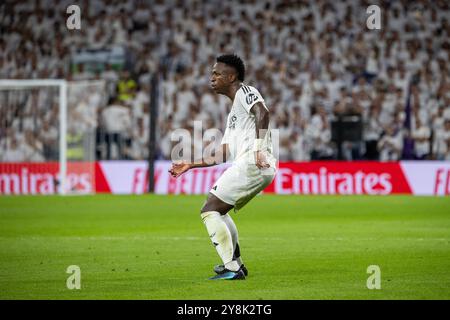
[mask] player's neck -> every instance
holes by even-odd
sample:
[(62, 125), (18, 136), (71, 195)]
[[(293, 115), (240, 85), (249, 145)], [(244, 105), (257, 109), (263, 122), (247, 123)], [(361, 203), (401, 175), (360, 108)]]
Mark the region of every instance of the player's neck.
[(230, 98), (230, 99), (233, 103), (237, 90), (238, 91), (242, 85), (242, 83), (241, 82), (238, 82), (234, 83), (230, 86), (228, 91), (225, 93), (223, 94)]

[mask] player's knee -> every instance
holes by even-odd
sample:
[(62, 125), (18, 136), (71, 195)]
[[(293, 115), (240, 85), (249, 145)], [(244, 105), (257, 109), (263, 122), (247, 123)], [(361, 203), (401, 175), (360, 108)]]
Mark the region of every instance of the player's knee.
[(208, 211), (205, 207), (205, 204), (200, 210), (200, 214), (201, 214)]
[(216, 210), (211, 210), (211, 207), (208, 200), (206, 200), (202, 207), (200, 211), (200, 215), (201, 214), (205, 212), (211, 211), (215, 211)]
[(214, 210), (213, 200), (213, 197), (212, 199), (211, 194), (209, 194), (202, 207), (200, 211), (200, 213), (202, 213), (210, 211), (216, 211), (218, 210)]
[(211, 194), (209, 194), (203, 206), (200, 211), (201, 214), (205, 212), (212, 211), (216, 211), (223, 215), (233, 208), (233, 206), (223, 202), (215, 196)]
[(214, 211), (219, 212), (221, 215), (226, 214), (227, 210), (224, 208), (222, 208), (216, 204), (212, 203), (210, 202), (212, 201), (206, 201), (202, 208), (201, 207), (200, 214), (201, 214), (205, 212)]

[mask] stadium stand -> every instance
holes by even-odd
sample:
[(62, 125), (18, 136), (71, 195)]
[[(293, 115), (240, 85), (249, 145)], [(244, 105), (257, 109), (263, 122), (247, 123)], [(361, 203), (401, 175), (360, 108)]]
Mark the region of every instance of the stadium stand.
[[(145, 159), (147, 155), (148, 126), (150, 106), (150, 78), (155, 71), (160, 75), (161, 93), (157, 138), (159, 159), (170, 159), (170, 135), (173, 128), (192, 128), (194, 120), (201, 120), (209, 127), (224, 128), (229, 102), (224, 98), (213, 94), (208, 88), (210, 70), (217, 53), (234, 52), (243, 57), (247, 68), (246, 82), (260, 90), (271, 109), (280, 140), (279, 154), (280, 160), (306, 161), (316, 159), (336, 159), (340, 153), (344, 160), (450, 159), (450, 6), (448, 1), (384, 1), (379, 4), (383, 11), (381, 31), (366, 29), (368, 1), (218, 1), (111, 1), (101, 0), (79, 1), (82, 12), (82, 30), (67, 30), (66, 25), (68, 1), (53, 0), (31, 1), (4, 0), (0, 6), (0, 79), (64, 78), (68, 80), (106, 80), (109, 99), (99, 99), (96, 92), (87, 90), (72, 108), (78, 125), (96, 129), (98, 138), (97, 159)], [(5, 95), (0, 92), (0, 113), (3, 119), (0, 128), (1, 161), (43, 161), (55, 158), (53, 147), (57, 138), (57, 104), (49, 97), (48, 89), (24, 96), (17, 95), (6, 107)], [(362, 134), (359, 140), (343, 141), (338, 151), (333, 135), (333, 125), (338, 118), (351, 115), (362, 122)], [(96, 63), (86, 63), (80, 57), (83, 50), (112, 52), (118, 48), (123, 49), (122, 63), (114, 63), (100, 60)], [(111, 152), (110, 143), (116, 143), (121, 147)]]

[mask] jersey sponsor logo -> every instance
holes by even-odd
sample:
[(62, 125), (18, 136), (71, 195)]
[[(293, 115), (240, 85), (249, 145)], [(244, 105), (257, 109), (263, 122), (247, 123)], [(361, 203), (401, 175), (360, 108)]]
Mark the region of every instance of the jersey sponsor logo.
[(248, 95), (247, 93), (246, 99), (246, 103), (249, 105), (253, 103), (258, 100), (258, 96), (257, 95), (253, 93), (249, 93)]

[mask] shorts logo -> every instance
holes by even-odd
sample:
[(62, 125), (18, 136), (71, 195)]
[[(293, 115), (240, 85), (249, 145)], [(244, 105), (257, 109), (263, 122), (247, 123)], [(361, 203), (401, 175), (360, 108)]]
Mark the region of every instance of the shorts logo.
[(247, 93), (246, 99), (246, 103), (249, 104), (249, 105), (258, 100), (258, 96), (253, 93), (249, 93), (248, 95)]
[(213, 190), (217, 190), (217, 185), (212, 188)]

